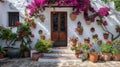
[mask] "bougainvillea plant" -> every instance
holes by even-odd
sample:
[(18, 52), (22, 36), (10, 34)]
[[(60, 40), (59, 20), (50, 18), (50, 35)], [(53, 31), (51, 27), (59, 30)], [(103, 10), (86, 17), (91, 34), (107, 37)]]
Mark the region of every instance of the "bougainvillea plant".
[(24, 23), (16, 22), (16, 24), (18, 27), (17, 26), (17, 31), (18, 37), (17, 35), (17, 40), (21, 42), (21, 45), (28, 45), (30, 49), (32, 47), (30, 45), (32, 42), (31, 38), (34, 38), (34, 34), (32, 34), (30, 27), (31, 26), (27, 23)]

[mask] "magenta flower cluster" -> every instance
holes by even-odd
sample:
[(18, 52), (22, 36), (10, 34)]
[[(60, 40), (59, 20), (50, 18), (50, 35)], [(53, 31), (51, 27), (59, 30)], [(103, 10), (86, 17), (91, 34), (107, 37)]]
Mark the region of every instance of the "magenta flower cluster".
[(101, 17), (110, 15), (109, 14), (110, 8), (106, 7), (102, 7), (104, 8), (100, 8), (98, 11), (98, 15)]
[[(82, 11), (87, 11), (89, 9), (92, 11), (94, 11), (94, 9), (90, 7), (90, 0), (56, 0), (55, 4), (57, 4), (55, 5), (59, 7), (64, 6), (74, 6), (75, 8), (74, 12), (77, 14), (78, 14)], [(51, 6), (51, 4), (50, 2), (49, 4), (50, 0), (34, 0), (32, 3), (27, 5), (27, 8), (30, 10), (29, 15), (32, 16), (36, 15), (40, 12), (38, 11), (42, 11), (44, 5)]]

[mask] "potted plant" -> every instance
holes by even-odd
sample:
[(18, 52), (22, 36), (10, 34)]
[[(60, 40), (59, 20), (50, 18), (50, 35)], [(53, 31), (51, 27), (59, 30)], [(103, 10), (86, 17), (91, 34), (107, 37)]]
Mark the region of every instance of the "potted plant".
[(32, 59), (34, 60), (38, 60), (39, 57), (43, 56), (43, 53), (45, 53), (49, 52), (52, 47), (53, 43), (52, 45), (52, 41), (48, 40), (50, 41), (46, 40), (38, 40), (35, 45), (35, 47), (38, 52), (34, 53), (33, 52)]
[(42, 14), (40, 14), (40, 18), (41, 22), (44, 22), (45, 18), (46, 17)]
[(81, 26), (79, 27), (77, 27), (76, 30), (80, 36), (81, 35), (83, 34), (83, 27)]
[[(119, 40), (114, 40), (112, 43), (113, 47), (112, 51), (113, 55), (113, 60), (120, 60), (120, 40), (118, 39)], [(118, 56), (119, 56), (119, 57), (118, 58)]]
[(6, 53), (2, 48), (0, 45), (0, 59), (5, 57), (5, 53)]
[(112, 50), (113, 57), (112, 55), (113, 59), (113, 60), (118, 61), (120, 60), (120, 51), (116, 48), (114, 47)]
[(74, 21), (76, 20), (77, 16), (73, 11), (70, 15), (71, 20)]
[(102, 44), (102, 40), (98, 40), (97, 43), (100, 47)]
[(98, 60), (98, 53), (93, 49), (91, 49), (89, 55), (89, 60), (93, 62), (97, 62)]
[(109, 35), (108, 33), (103, 33), (104, 39), (108, 39)]
[(85, 38), (87, 39), (84, 39), (84, 43), (89, 44), (90, 43), (90, 39), (89, 38)]
[[(30, 39), (34, 38), (34, 33), (33, 35), (30, 28), (30, 24), (26, 23), (21, 23), (21, 25), (17, 27), (17, 35), (18, 33), (17, 39), (20, 43), (20, 44), (24, 46), (20, 47), (20, 48), (24, 50), (20, 51), (23, 53), (20, 53), (24, 55), (22, 56), (27, 56), (23, 54), (25, 54), (29, 55), (30, 49), (31, 49), (31, 45), (30, 45), (32, 42), (32, 40)], [(19, 24), (21, 22), (16, 22)]]
[(86, 19), (86, 24), (89, 25), (91, 24), (91, 19), (89, 18)]
[(116, 25), (116, 29), (115, 27), (116, 31), (116, 32), (120, 32), (120, 25)]
[(76, 37), (72, 37), (71, 36), (70, 41), (72, 45), (72, 47), (75, 47), (77, 44), (78, 38)]
[(30, 49), (27, 45), (23, 45), (20, 47), (21, 49), (22, 54), (23, 52), (22, 56), (25, 57), (29, 57), (30, 55)]
[(104, 44), (100, 46), (102, 54), (102, 59), (105, 61), (109, 61), (111, 58), (111, 51), (112, 45), (108, 44)]
[(75, 51), (75, 57), (78, 58), (79, 58), (79, 56), (81, 52), (82, 44), (81, 45), (80, 41), (76, 47), (72, 47), (71, 50), (74, 51)]

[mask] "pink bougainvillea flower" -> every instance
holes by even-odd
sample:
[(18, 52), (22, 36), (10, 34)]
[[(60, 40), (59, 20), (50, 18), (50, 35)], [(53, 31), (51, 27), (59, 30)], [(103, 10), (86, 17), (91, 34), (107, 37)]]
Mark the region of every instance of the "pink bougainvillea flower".
[(102, 7), (104, 8), (100, 8), (98, 11), (98, 15), (102, 17), (104, 16), (108, 16), (109, 14), (110, 8), (106, 7)]
[(113, 43), (109, 40), (106, 40), (107, 45), (108, 44), (109, 44)]
[(33, 38), (35, 37), (34, 34), (29, 35)]

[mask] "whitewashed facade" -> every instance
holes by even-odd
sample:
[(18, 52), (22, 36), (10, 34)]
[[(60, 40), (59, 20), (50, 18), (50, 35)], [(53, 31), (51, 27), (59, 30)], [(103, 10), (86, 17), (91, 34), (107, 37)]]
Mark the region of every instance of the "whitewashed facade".
[[(91, 25), (86, 25), (85, 20), (83, 15), (83, 11), (80, 15), (78, 15), (76, 20), (74, 21), (73, 22), (70, 18), (70, 13), (72, 12), (72, 8), (68, 7), (64, 7), (60, 8), (59, 7), (55, 8), (55, 11), (66, 11), (67, 13), (67, 33), (68, 31), (67, 36), (67, 40), (69, 43), (69, 38), (75, 36), (79, 38), (79, 41), (83, 43), (84, 42), (84, 38), (86, 38), (90, 37), (91, 41), (92, 44), (92, 35), (96, 34), (100, 35), (98, 37), (99, 39), (104, 41), (103, 34), (104, 32), (102, 28), (98, 25), (97, 24), (96, 22), (92, 22)], [(6, 1), (3, 3), (0, 2), (0, 25), (7, 27), (8, 27), (8, 12), (19, 12), (20, 14), (20, 22), (24, 22), (24, 10), (26, 5), (28, 4), (27, 0), (10, 0)], [(47, 39), (50, 39), (51, 35), (51, 21), (50, 17), (51, 17), (50, 15), (51, 11), (54, 11), (53, 8), (50, 8), (46, 7), (44, 12), (42, 14), (46, 15), (45, 16), (45, 21), (44, 23), (39, 20), (39, 18), (36, 18), (35, 21), (36, 25), (37, 23), (37, 27), (36, 29), (32, 29), (32, 31), (35, 36), (35, 38), (33, 38), (33, 41), (32, 46), (34, 47), (35, 42), (36, 44), (37, 39), (40, 39), (40, 37), (38, 33), (38, 32), (41, 28), (43, 31), (43, 33), (45, 33)], [(109, 17), (105, 19), (109, 22), (108, 25), (109, 26), (107, 26), (110, 31), (111, 32), (116, 35), (118, 34), (115, 31), (115, 25), (117, 24), (116, 21), (113, 20), (113, 19), (109, 19)], [(84, 29), (83, 35), (81, 35), (81, 36), (76, 33), (78, 32), (75, 32), (75, 28), (77, 27), (77, 22), (80, 21)], [(90, 32), (90, 28), (93, 27), (94, 27), (96, 31), (93, 33)], [(14, 28), (13, 31), (16, 31), (16, 28)], [(110, 38), (112, 36), (109, 36), (109, 40)], [(114, 18), (114, 16), (112, 17)], [(29, 0), (28, 1), (30, 2)]]

